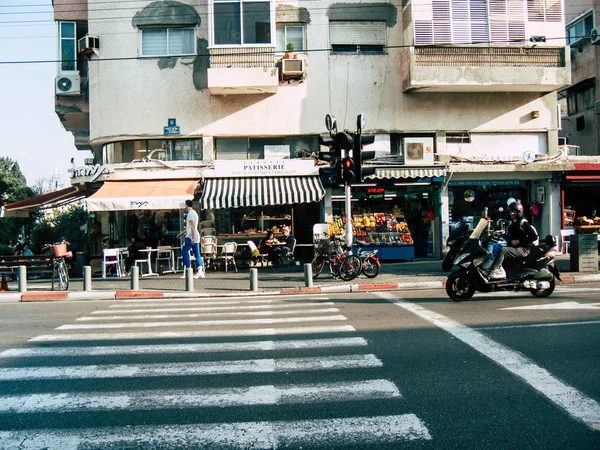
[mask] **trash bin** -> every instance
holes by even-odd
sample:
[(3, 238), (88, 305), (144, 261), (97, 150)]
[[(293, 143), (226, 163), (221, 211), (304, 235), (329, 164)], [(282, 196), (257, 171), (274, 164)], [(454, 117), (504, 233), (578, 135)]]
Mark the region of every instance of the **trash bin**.
[(83, 277), (83, 268), (85, 265), (89, 265), (89, 255), (85, 252), (76, 252), (75, 260), (73, 266), (73, 276), (78, 277)]

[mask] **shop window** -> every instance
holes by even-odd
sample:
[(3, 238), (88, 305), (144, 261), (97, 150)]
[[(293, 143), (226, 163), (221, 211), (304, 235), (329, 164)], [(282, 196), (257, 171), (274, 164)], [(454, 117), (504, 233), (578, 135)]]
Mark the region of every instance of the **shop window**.
[(318, 154), (318, 137), (314, 136), (298, 136), (296, 137), (260, 138), (219, 138), (215, 139), (215, 145), (216, 159), (223, 160), (266, 159), (275, 159), (300, 158), (309, 157), (314, 154)]
[(280, 228), (284, 225), (292, 226), (292, 207), (289, 205), (282, 205), (278, 206), (273, 206), (221, 209), (215, 211), (215, 222), (218, 235), (242, 233), (250, 238), (255, 240), (263, 237), (267, 230), (274, 231), (276, 235), (282, 233)]

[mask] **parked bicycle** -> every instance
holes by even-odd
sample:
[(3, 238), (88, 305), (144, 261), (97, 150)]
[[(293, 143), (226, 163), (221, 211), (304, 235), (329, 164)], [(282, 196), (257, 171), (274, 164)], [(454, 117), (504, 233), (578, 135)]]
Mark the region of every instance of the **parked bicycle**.
[(341, 240), (338, 238), (324, 239), (315, 241), (315, 256), (312, 262), (312, 272), (313, 278), (317, 278), (322, 271), (326, 264), (329, 264), (329, 268), (331, 275), (335, 278), (339, 278), (345, 281), (349, 281), (357, 277), (361, 271), (362, 264), (360, 258), (355, 255), (349, 255), (344, 252), (340, 244)]
[(72, 252), (68, 251), (67, 250), (68, 241), (62, 237), (61, 242), (54, 244), (47, 244), (41, 250), (51, 255), (53, 259), (53, 270), (52, 281), (57, 280), (59, 289), (67, 290), (69, 286), (69, 273), (70, 267), (65, 258), (72, 258)]
[(375, 278), (379, 274), (380, 270), (380, 262), (376, 255), (379, 251), (377, 249), (369, 251), (364, 250), (359, 247), (359, 251), (357, 256), (361, 259), (361, 272), (368, 278)]

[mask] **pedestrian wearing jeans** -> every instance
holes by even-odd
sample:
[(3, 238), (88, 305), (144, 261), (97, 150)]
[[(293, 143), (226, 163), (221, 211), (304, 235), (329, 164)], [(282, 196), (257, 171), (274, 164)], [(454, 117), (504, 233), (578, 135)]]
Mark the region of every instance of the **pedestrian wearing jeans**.
[[(201, 259), (199, 246), (200, 236), (198, 229), (198, 214), (194, 211), (192, 200), (185, 200), (185, 208), (187, 212), (186, 225), (186, 229), (180, 232), (177, 236), (178, 239), (185, 234), (184, 243), (181, 250), (183, 264), (186, 269), (191, 267), (190, 254), (190, 250), (193, 250), (194, 256), (197, 262), (198, 268), (197, 272), (194, 278), (205, 278), (202, 259)], [(184, 274), (181, 278), (185, 278), (185, 271)]]

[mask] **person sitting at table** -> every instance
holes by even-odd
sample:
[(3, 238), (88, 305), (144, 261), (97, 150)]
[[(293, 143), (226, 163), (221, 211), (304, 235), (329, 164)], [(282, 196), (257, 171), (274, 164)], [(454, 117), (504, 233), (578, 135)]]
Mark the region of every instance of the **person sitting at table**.
[(147, 255), (139, 251), (146, 247), (145, 242), (136, 234), (131, 236), (131, 243), (127, 247), (128, 255), (125, 259), (125, 269), (127, 273), (129, 273), (133, 264), (136, 259), (144, 259)]
[(279, 242), (274, 238), (274, 231), (268, 230), (265, 237), (259, 243), (258, 248), (261, 254), (267, 254), (269, 262), (274, 262), (276, 257), (275, 250), (275, 244)]
[(278, 247), (275, 251), (278, 256), (277, 260), (279, 264), (284, 265), (287, 263), (287, 255), (291, 252), (294, 247), (296, 241), (294, 237), (292, 236), (290, 227), (287, 225), (282, 226), (283, 236), (282, 241), (285, 245)]

